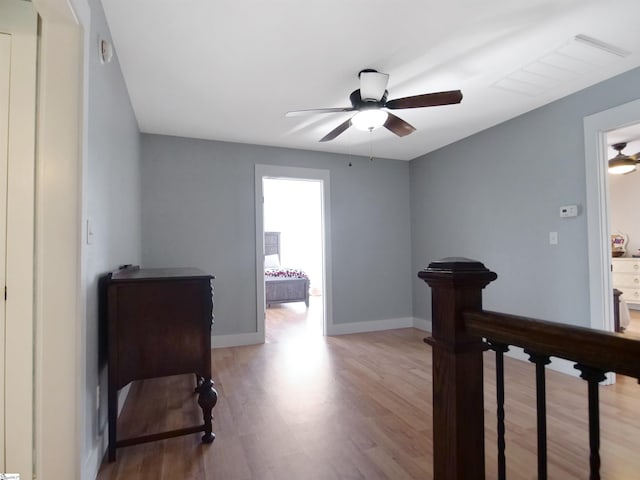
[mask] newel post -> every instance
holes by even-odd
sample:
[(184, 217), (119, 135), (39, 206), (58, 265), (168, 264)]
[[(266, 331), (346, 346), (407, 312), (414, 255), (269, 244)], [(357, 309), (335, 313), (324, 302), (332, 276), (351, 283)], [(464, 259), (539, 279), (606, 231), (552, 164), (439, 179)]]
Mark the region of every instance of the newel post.
[(482, 338), (467, 335), (461, 312), (482, 309), (482, 289), (497, 277), (496, 273), (490, 271), (482, 263), (464, 258), (446, 258), (432, 263), (417, 275), (432, 288), (432, 336), (426, 341), (432, 346), (433, 360), (433, 436), (434, 480), (485, 480), (484, 446), (484, 419)]

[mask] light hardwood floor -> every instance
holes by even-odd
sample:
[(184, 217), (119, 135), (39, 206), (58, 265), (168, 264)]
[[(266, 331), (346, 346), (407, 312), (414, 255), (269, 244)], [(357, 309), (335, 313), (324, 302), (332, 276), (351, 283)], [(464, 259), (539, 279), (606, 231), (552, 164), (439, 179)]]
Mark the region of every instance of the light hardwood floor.
[(640, 337), (640, 310), (636, 310), (630, 309), (630, 323), (624, 333), (630, 333)]
[[(311, 310), (292, 305), (269, 309), (268, 315), (275, 319), (265, 345), (219, 349), (213, 351), (213, 365), (220, 399), (214, 410), (215, 443), (201, 446), (198, 434), (118, 450), (118, 461), (103, 465), (97, 479), (128, 480), (211, 479), (229, 480), (432, 479), (431, 350), (422, 341), (425, 333), (411, 329), (323, 338), (317, 329)], [(549, 449), (549, 479), (588, 479), (588, 450), (586, 384), (581, 380), (551, 371), (547, 373)], [(640, 386), (632, 379), (621, 377), (616, 385), (601, 388), (603, 479), (640, 479)], [(119, 423), (123, 435), (146, 433), (199, 422), (199, 412), (193, 399), (191, 375), (135, 383)], [(533, 365), (517, 360), (506, 359), (507, 405), (507, 449), (508, 479), (536, 479), (535, 395)], [(487, 479), (496, 479), (495, 414), (495, 390), (493, 354), (485, 354), (485, 406)]]

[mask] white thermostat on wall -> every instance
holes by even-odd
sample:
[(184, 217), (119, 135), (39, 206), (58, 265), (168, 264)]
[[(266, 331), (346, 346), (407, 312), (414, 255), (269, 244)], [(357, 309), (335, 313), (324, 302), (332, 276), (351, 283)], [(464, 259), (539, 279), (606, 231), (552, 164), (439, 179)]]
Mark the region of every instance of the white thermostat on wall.
[(567, 205), (569, 206), (564, 206), (560, 207), (560, 217), (565, 218), (572, 217), (576, 217), (578, 214), (578, 206), (576, 205)]

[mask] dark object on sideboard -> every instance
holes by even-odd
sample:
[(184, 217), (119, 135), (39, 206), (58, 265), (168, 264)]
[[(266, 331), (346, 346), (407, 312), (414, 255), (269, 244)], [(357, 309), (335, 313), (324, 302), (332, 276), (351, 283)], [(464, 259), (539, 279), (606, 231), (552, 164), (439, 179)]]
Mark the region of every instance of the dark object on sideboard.
[[(106, 298), (106, 311), (108, 336), (108, 424), (109, 436), (108, 457), (110, 462), (116, 459), (116, 448), (203, 431), (202, 443), (211, 443), (215, 437), (212, 431), (212, 410), (218, 400), (211, 376), (211, 334), (213, 303), (212, 276), (194, 268), (166, 269), (144, 269), (129, 266), (109, 274), (102, 285), (102, 293)], [(199, 405), (203, 412), (203, 424), (155, 434), (121, 440), (117, 440), (117, 391), (132, 381), (175, 375), (180, 374), (195, 374)]]

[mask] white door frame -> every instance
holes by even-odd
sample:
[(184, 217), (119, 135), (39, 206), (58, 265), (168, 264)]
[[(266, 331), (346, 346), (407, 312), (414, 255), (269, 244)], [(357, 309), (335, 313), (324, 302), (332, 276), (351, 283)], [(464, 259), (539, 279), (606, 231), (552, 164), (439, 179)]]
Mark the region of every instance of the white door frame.
[(31, 478), (33, 461), (34, 381), (33, 369), (34, 347), (34, 270), (35, 168), (37, 21), (36, 11), (30, 3), (14, 1), (0, 3), (0, 30), (10, 35), (10, 74), (7, 163), (6, 180), (6, 229), (0, 233), (6, 236), (6, 249), (0, 253), (6, 256), (4, 284), (0, 285), (0, 289), (7, 287), (7, 297), (4, 302), (5, 316), (3, 344), (4, 366), (4, 422), (2, 434), (5, 438), (3, 471), (20, 473), (21, 477)]
[(588, 248), (591, 328), (609, 331), (614, 331), (613, 316), (612, 281), (610, 268), (611, 262), (609, 231), (608, 190), (607, 169), (608, 163), (607, 154), (606, 133), (633, 124), (640, 123), (640, 99), (583, 118), (584, 120), (585, 155), (588, 234)]
[(322, 186), (321, 190), (322, 198), (321, 202), (322, 240), (322, 257), (324, 277), (322, 286), (324, 307), (323, 312), (323, 335), (332, 331), (333, 324), (332, 295), (331, 246), (330, 183), (330, 172), (325, 170), (295, 167), (256, 164), (255, 171), (256, 251), (257, 330), (261, 343), (265, 343), (265, 318), (266, 314), (264, 278), (264, 207), (263, 178), (286, 179), (315, 180), (320, 181)]
[(41, 18), (39, 58), (36, 173), (36, 276), (35, 395), (35, 476), (40, 479), (56, 478), (88, 480), (95, 477), (100, 458), (94, 464), (82, 456), (86, 447), (82, 433), (87, 411), (86, 371), (86, 343), (84, 301), (86, 286), (83, 275), (82, 247), (83, 183), (87, 144), (89, 48), (94, 47), (90, 34), (90, 10), (87, 0), (32, 0)]
[[(0, 32), (0, 179), (3, 183), (0, 187), (0, 281), (0, 286), (6, 285), (6, 213), (7, 207), (6, 203), (7, 197), (6, 192), (8, 168), (9, 123), (10, 99), (11, 47), (11, 35)], [(6, 472), (5, 461), (5, 438), (6, 434), (5, 423), (5, 371), (7, 367), (5, 348), (6, 341), (5, 332), (6, 317), (5, 312), (6, 305), (2, 304), (0, 308), (0, 430), (0, 471)], [(31, 415), (31, 411), (26, 413)]]

